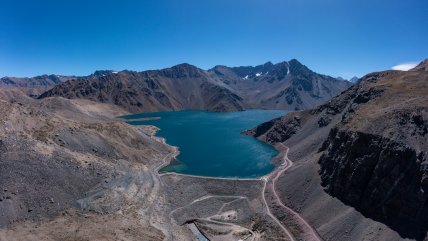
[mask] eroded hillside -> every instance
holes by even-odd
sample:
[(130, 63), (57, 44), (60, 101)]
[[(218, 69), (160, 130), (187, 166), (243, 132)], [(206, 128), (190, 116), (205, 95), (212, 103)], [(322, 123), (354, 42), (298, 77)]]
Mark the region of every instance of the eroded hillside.
[[(428, 73), (421, 68), (410, 71), (387, 71), (366, 75), (356, 85), (317, 109), (294, 113), (261, 125), (248, 133), (256, 136), (272, 144), (280, 142), (290, 146), (294, 157), (298, 164), (296, 175), (300, 173), (301, 177), (290, 175), (281, 177), (284, 185), (281, 189), (285, 198), (292, 196), (290, 203), (312, 218), (326, 238), (337, 237), (352, 239), (358, 237), (372, 238), (374, 240), (392, 238), (396, 235), (402, 238), (423, 239), (427, 233), (426, 176), (427, 149), (428, 143)], [(326, 207), (338, 202), (319, 192), (321, 187), (332, 196), (341, 200), (344, 204), (336, 204), (336, 210), (347, 210), (346, 205), (355, 207), (359, 212), (348, 211), (340, 218), (313, 209), (316, 204), (308, 204), (310, 195), (319, 206)], [(300, 183), (305, 179), (303, 186), (306, 194), (297, 194), (295, 189), (287, 186), (286, 181)], [(361, 214), (380, 222), (376, 224), (372, 223), (372, 227), (380, 226), (380, 231), (370, 233), (372, 229), (358, 225), (371, 222), (363, 218)], [(347, 223), (353, 223), (356, 228), (351, 231), (346, 229)], [(330, 225), (321, 225), (320, 217), (324, 218)], [(340, 225), (340, 231), (332, 225)], [(333, 230), (340, 233), (332, 234)], [(382, 227), (383, 223), (389, 228)], [(307, 175), (316, 175), (315, 178)], [(348, 221), (344, 222), (345, 216)]]

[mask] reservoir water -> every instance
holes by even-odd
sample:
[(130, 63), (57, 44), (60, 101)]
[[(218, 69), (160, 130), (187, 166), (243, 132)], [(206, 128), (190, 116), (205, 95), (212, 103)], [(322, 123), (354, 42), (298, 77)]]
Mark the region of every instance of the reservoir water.
[[(277, 110), (246, 110), (248, 111), (223, 113), (203, 111), (187, 111), (165, 112), (147, 113), (125, 116), (121, 118), (128, 119), (130, 124), (137, 125), (153, 125), (159, 127), (160, 131), (156, 135), (166, 138), (167, 144), (179, 147), (180, 153), (177, 159), (177, 163), (164, 167), (160, 172), (174, 172), (201, 176), (220, 177), (229, 177), (250, 178), (263, 176), (271, 171), (274, 167), (270, 160), (278, 153), (273, 147), (267, 144), (250, 137), (240, 134), (241, 131), (252, 128), (266, 121), (285, 115), (289, 111)], [(151, 120), (135, 121), (131, 120), (141, 118), (148, 118)]]

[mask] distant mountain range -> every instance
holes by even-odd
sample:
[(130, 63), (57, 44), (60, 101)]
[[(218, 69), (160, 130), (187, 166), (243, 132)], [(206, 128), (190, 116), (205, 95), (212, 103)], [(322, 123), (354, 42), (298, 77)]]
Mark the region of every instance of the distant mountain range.
[(349, 80), (349, 81), (353, 83), (356, 83), (359, 79), (359, 78), (355, 76), (353, 77)]
[(4, 77), (0, 78), (0, 88), (18, 88), (28, 95), (32, 97), (37, 97), (41, 94), (54, 87), (54, 86), (69, 80), (73, 80), (90, 79), (104, 76), (115, 72), (111, 70), (99, 70), (90, 75), (86, 76), (74, 76), (56, 75), (52, 74), (48, 75), (43, 75), (32, 77)]
[[(355, 76), (350, 79), (346, 81), (348, 81), (352, 83), (356, 83), (357, 82), (359, 78)], [(339, 76), (339, 77), (336, 78), (336, 79), (344, 81), (345, 80), (347, 80), (343, 78)]]
[(0, 88), (18, 88), (28, 95), (33, 97), (37, 97), (42, 93), (50, 89), (54, 86), (65, 81), (77, 78), (78, 77), (72, 76), (50, 75), (43, 75), (29, 78), (25, 77), (24, 78), (12, 77), (4, 77), (0, 78)]
[(246, 107), (253, 108), (292, 109), (296, 110), (310, 108), (321, 104), (348, 88), (351, 84), (346, 81), (341, 81), (329, 76), (319, 74), (312, 71), (294, 58), (293, 60), (282, 62), (274, 65), (270, 62), (254, 67), (235, 67), (217, 66), (208, 71), (213, 78), (217, 79), (226, 84), (242, 97)]
[(217, 66), (209, 70), (203, 70), (189, 64), (182, 64), (169, 68), (158, 70), (152, 70), (140, 72), (128, 71), (115, 72), (111, 71), (98, 71), (88, 77), (79, 77), (61, 81), (52, 88), (38, 97), (43, 98), (54, 96), (61, 96), (67, 98), (83, 98), (105, 103), (112, 103), (120, 106), (131, 112), (163, 111), (189, 109), (203, 109), (215, 111), (233, 111), (251, 108), (282, 109), (290, 109), (295, 110), (311, 108), (320, 105), (352, 85), (350, 82), (319, 74), (312, 71), (297, 60), (294, 59), (276, 64), (269, 62), (262, 65), (237, 67)]

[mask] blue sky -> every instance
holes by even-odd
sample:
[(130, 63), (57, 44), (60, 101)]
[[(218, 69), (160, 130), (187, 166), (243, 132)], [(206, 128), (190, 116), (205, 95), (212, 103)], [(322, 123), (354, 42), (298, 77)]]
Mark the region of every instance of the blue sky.
[(278, 62), (295, 58), (317, 72), (349, 78), (355, 75), (360, 76), (369, 72), (388, 69), (401, 63), (416, 62), (428, 57), (428, 1), (424, 0), (271, 0), (152, 0), (140, 1), (78, 0), (70, 1), (38, 0), (16, 0), (12, 1), (0, 0), (0, 76), (32, 76), (46, 73), (86, 75), (98, 69), (131, 70), (141, 70), (162, 68), (185, 62), (207, 69), (219, 64), (232, 66), (261, 64), (268, 61)]

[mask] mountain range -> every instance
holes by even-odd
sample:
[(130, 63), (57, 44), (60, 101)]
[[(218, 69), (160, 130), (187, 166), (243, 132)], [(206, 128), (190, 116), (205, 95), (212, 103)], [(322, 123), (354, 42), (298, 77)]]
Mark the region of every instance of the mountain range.
[(167, 69), (145, 71), (141, 72), (127, 71), (115, 72), (111, 71), (99, 72), (88, 77), (75, 78), (58, 84), (38, 97), (42, 98), (60, 96), (71, 99), (80, 98), (106, 103), (111, 103), (122, 107), (131, 112), (144, 112), (192, 109), (203, 109), (215, 111), (234, 111), (252, 108), (275, 109), (291, 109), (295, 110), (311, 108), (320, 105), (347, 88), (352, 85), (347, 81), (343, 81), (327, 76), (316, 73), (294, 59), (289, 61), (273, 64), (269, 62), (255, 67), (251, 66), (235, 67), (217, 66), (208, 70), (203, 70), (189, 64), (180, 64)]
[[(276, 64), (268, 63), (258, 66), (235, 67), (217, 66), (206, 71), (186, 63), (165, 69), (139, 72), (102, 70), (87, 76), (45, 76), (30, 78), (2, 78), (0, 92), (0, 165), (0, 239), (13, 240), (115, 240), (191, 240), (195, 237), (191, 230), (199, 230), (211, 240), (369, 240), (426, 240), (428, 231), (428, 71), (428, 60), (409, 71), (384, 71), (367, 74), (351, 86), (350, 82), (315, 73), (294, 59)], [(190, 109), (205, 109), (219, 111), (243, 110), (247, 108), (281, 108), (298, 110), (244, 132), (276, 147), (280, 153), (271, 161), (277, 166), (273, 172), (259, 179), (217, 179), (158, 172), (160, 167), (174, 161), (179, 151), (155, 135), (158, 127), (130, 125), (117, 117), (133, 112)]]
[[(355, 76), (351, 78), (348, 80), (348, 81), (352, 83), (356, 83), (357, 82), (359, 78)], [(347, 80), (343, 78), (339, 76), (340, 77), (338, 77), (335, 79), (342, 80)]]
[(114, 71), (110, 70), (99, 70), (87, 76), (75, 76), (57, 75), (53, 74), (47, 75), (48, 74), (32, 77), (4, 77), (0, 78), (0, 88), (4, 90), (12, 89), (18, 90), (31, 97), (37, 98), (40, 95), (54, 87), (54, 86), (67, 81), (72, 80), (89, 79), (93, 78), (100, 77), (110, 74), (115, 73)]

